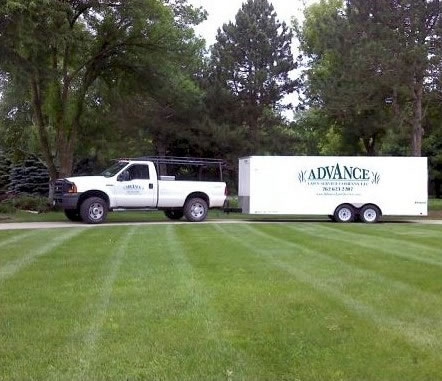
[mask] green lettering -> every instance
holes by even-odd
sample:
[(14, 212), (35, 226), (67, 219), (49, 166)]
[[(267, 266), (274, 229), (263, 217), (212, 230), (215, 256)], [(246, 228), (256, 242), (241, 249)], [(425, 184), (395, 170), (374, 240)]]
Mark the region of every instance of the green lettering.
[(335, 170), (333, 178), (335, 180), (340, 180), (344, 179), (342, 177), (341, 171), (338, 163), (335, 168)]
[(318, 179), (321, 180), (325, 179), (325, 178), (327, 174), (327, 170), (325, 168), (321, 167), (319, 168), (318, 169)]
[(369, 174), (369, 170), (365, 169), (363, 171), (363, 178), (364, 180), (368, 180), (370, 179)]

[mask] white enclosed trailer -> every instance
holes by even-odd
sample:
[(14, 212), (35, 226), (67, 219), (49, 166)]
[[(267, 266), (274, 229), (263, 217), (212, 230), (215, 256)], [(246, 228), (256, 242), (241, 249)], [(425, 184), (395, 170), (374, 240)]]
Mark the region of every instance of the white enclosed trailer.
[(339, 222), (350, 222), (359, 217), (365, 222), (375, 222), (382, 216), (426, 216), (428, 205), (428, 179), (427, 158), (403, 157), (316, 157), (301, 156), (292, 157), (253, 156), (239, 159), (239, 200), (243, 213), (269, 215), (327, 215)]

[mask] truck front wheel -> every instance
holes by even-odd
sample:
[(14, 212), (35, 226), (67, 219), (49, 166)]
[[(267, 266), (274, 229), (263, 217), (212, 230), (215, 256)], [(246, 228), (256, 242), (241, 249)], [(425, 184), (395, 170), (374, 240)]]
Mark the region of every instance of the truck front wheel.
[(336, 210), (334, 214), (334, 217), (337, 222), (344, 223), (349, 223), (354, 221), (356, 213), (354, 207), (348, 204), (344, 204), (339, 206)]
[(172, 220), (180, 220), (184, 215), (184, 214), (183, 210), (165, 210), (164, 212), (166, 216), (167, 217)]
[(106, 201), (101, 198), (97, 197), (92, 197), (87, 199), (81, 204), (80, 211), (80, 215), (84, 222), (91, 224), (100, 224), (104, 222), (106, 218), (107, 214), (108, 208)]
[(208, 213), (208, 206), (207, 202), (203, 199), (199, 198), (190, 198), (186, 203), (184, 207), (184, 214), (186, 218), (189, 222), (200, 222), (204, 221), (207, 217)]
[(71, 221), (76, 222), (81, 222), (82, 220), (80, 213), (77, 209), (65, 209), (64, 212), (65, 216)]

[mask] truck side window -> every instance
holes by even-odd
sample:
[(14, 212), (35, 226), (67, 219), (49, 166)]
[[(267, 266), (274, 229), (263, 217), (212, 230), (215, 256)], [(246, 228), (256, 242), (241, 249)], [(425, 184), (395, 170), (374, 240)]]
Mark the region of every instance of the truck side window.
[(149, 169), (148, 165), (132, 165), (128, 170), (130, 178), (130, 180), (142, 179), (143, 180), (149, 180)]

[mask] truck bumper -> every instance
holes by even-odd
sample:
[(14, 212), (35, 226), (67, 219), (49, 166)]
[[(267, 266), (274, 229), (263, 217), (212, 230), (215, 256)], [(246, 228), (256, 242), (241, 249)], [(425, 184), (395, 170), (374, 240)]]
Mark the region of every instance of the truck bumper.
[(81, 195), (77, 193), (75, 194), (63, 194), (62, 197), (54, 198), (54, 205), (62, 208), (63, 209), (77, 209), (80, 196)]

